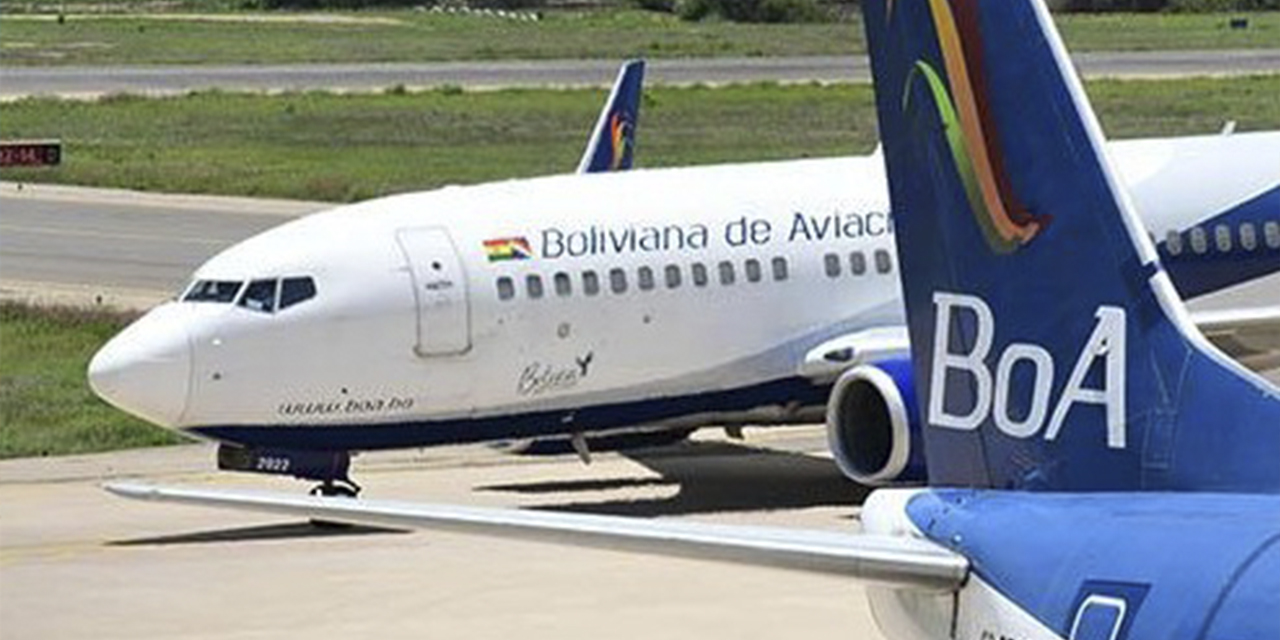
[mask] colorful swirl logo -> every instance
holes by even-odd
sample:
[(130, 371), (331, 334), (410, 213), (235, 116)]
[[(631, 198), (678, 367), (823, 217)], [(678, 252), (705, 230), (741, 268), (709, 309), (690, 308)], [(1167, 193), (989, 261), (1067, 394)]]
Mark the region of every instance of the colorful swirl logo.
[(950, 86), (933, 66), (923, 60), (916, 60), (905, 82), (903, 102), (904, 112), (909, 106), (911, 84), (919, 76), (925, 80), (943, 125), (949, 149), (972, 212), (990, 248), (997, 253), (1010, 253), (1034, 239), (1050, 220), (1049, 216), (1033, 214), (1019, 201), (1013, 191), (1006, 171), (1002, 149), (989, 106), (976, 1), (957, 0), (954, 15), (948, 0), (928, 0)]
[(612, 155), (610, 163), (610, 170), (617, 170), (621, 165), (632, 139), (631, 133), (633, 126), (625, 112), (618, 111), (611, 114), (609, 124)]

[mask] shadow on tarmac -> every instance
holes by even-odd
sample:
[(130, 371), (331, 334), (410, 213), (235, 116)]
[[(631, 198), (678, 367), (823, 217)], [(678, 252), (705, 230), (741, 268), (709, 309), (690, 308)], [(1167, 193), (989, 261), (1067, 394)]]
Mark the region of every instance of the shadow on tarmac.
[[(541, 510), (648, 518), (663, 516), (745, 511), (766, 511), (828, 506), (849, 507), (849, 517), (854, 517), (855, 507), (860, 506), (871, 491), (846, 479), (831, 460), (795, 452), (768, 449), (729, 442), (684, 442), (676, 445), (619, 452), (655, 473), (660, 477), (634, 477), (511, 483), (477, 486), (473, 490), (547, 496), (547, 503), (525, 508)], [(107, 542), (107, 546), (130, 547), (217, 543), (401, 533), (407, 530), (352, 525), (318, 524), (307, 521)], [(623, 497), (589, 501), (580, 499), (582, 494), (670, 486), (678, 488), (674, 495), (658, 497)]]
[(480, 486), (475, 490), (547, 495), (653, 486), (679, 486), (674, 496), (562, 502), (535, 506), (534, 509), (638, 517), (649, 517), (741, 511), (774, 510), (823, 506), (860, 506), (871, 490), (845, 479), (832, 461), (800, 453), (771, 450), (727, 442), (688, 442), (668, 447), (628, 451), (621, 454), (659, 474), (660, 478), (631, 478), (523, 483)]
[(296, 539), (395, 533), (409, 533), (409, 530), (329, 523), (296, 522), (294, 523), (258, 526), (233, 529), (189, 533), (164, 536), (107, 542), (106, 546), (117, 547), (158, 546), (291, 539)]

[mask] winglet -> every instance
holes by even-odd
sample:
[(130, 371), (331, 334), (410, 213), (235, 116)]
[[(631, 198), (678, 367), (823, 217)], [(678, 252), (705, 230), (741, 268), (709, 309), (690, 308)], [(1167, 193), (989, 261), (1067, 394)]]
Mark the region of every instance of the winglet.
[(632, 60), (623, 64), (591, 136), (577, 169), (577, 173), (590, 173), (628, 170), (632, 166), (645, 66), (644, 60)]
[(1101, 131), (1048, 12), (1041, 0), (867, 0), (863, 5), (900, 260), (917, 390), (925, 425), (925, 446), (931, 484), (1067, 491), (1166, 490), (1280, 491), (1280, 407), (1274, 387), (1212, 349), (1191, 323), (1106, 156)]

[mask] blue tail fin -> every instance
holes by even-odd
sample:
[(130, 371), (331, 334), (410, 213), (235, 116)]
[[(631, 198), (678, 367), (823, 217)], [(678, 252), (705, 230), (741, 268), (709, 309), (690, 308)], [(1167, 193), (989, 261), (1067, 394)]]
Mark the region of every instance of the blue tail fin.
[(931, 484), (1054, 490), (1171, 490), (1280, 491), (1280, 402), (1273, 387), (1216, 352), (1192, 327), (1103, 152), (1100, 129), (1041, 0), (863, 0), (898, 245)]
[(632, 60), (623, 65), (594, 129), (578, 168), (577, 173), (590, 173), (628, 170), (632, 165), (645, 65), (644, 60)]

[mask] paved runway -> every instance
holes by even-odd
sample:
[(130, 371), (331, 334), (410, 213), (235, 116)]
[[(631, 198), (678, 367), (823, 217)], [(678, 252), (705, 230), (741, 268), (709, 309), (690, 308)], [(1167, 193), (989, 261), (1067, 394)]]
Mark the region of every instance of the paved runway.
[[(551, 60), (537, 61), (283, 65), (95, 67), (0, 67), (0, 99), (53, 94), (89, 96), (120, 92), (163, 94), (218, 87), (227, 90), (369, 90), (401, 85), (414, 88), (453, 85), (476, 88), (505, 87), (606, 85), (613, 80), (619, 61), (597, 60)], [(787, 82), (869, 82), (867, 60), (860, 56), (676, 59), (652, 59), (645, 82), (656, 84), (727, 83), (768, 81)], [(1245, 50), (1121, 52), (1081, 52), (1071, 56), (1083, 73), (1091, 77), (1140, 77), (1280, 73), (1280, 49), (1251, 49)]]
[(237, 198), (143, 194), (125, 191), (38, 185), (19, 187), (12, 183), (0, 184), (0, 262), (3, 268), (0, 285), (7, 295), (16, 290), (93, 299), (100, 295), (117, 302), (121, 296), (131, 301), (154, 302), (176, 292), (189, 278), (194, 268), (221, 249), (291, 218), (329, 206), (323, 203)]
[[(128, 501), (104, 494), (96, 485), (103, 479), (136, 476), (167, 483), (242, 485), (304, 491), (302, 483), (208, 473), (213, 451), (203, 445), (70, 458), (0, 462), (0, 630), (12, 638), (259, 638), (304, 637), (557, 639), (806, 638), (878, 639), (859, 585), (841, 578), (429, 532), (401, 533), (365, 529), (326, 531), (286, 518)], [(574, 458), (514, 458), (479, 446), (374, 456), (358, 460), (358, 474), (370, 496), (473, 504), (508, 505), (854, 531), (859, 489), (840, 478), (830, 461), (718, 441), (705, 441), (632, 458), (607, 453), (585, 468)], [(822, 446), (820, 430), (749, 431), (752, 439), (793, 452)]]

